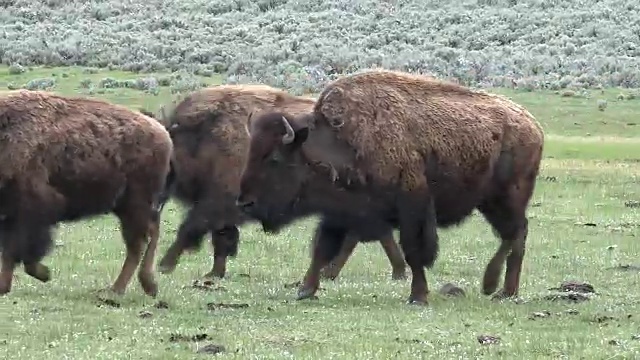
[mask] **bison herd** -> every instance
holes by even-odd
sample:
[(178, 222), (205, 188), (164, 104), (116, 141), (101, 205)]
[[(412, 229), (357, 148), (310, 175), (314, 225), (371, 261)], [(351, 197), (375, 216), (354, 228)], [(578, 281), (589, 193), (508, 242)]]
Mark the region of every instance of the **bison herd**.
[[(189, 208), (175, 239), (158, 263), (159, 273), (172, 273), (185, 250), (198, 250), (208, 233), (214, 250), (214, 262), (206, 277), (225, 277), (227, 258), (237, 255), (240, 234), (238, 227), (247, 222), (258, 222), (266, 233), (275, 234), (296, 220), (311, 216), (320, 217), (311, 244), (311, 262), (298, 291), (298, 300), (314, 296), (322, 276), (335, 279), (359, 242), (379, 241), (392, 267), (392, 279), (404, 279), (406, 264), (412, 275), (409, 303), (426, 304), (429, 291), (424, 269), (433, 267), (439, 253), (437, 228), (460, 224), (477, 208), (502, 242), (484, 271), (483, 292), (498, 297), (517, 296), (528, 230), (526, 211), (534, 189), (542, 155), (544, 136), (540, 126), (529, 112), (506, 98), (425, 76), (385, 70), (374, 70), (341, 77), (325, 87), (317, 99), (297, 96), (265, 85), (220, 85), (196, 91), (157, 115), (143, 110), (137, 111), (96, 99), (66, 97), (47, 92), (20, 90), (0, 93), (0, 295), (10, 293), (15, 267), (22, 264), (27, 274), (43, 282), (51, 280), (48, 267), (40, 263), (53, 246), (51, 230), (58, 223), (109, 213), (117, 215), (127, 252), (121, 271), (109, 290), (122, 295), (138, 266), (138, 279), (145, 293), (155, 297), (159, 291), (153, 273), (162, 209), (171, 196)], [(506, 268), (503, 289), (496, 291), (505, 261)], [(398, 228), (400, 248), (392, 235)]]

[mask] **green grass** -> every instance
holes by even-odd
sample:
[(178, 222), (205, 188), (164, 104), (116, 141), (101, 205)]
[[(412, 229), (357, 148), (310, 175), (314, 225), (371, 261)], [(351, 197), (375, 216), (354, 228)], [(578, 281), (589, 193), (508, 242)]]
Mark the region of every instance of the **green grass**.
[[(12, 293), (0, 299), (0, 352), (6, 359), (191, 359), (198, 347), (210, 343), (225, 345), (227, 352), (219, 358), (304, 359), (513, 358), (627, 359), (640, 357), (640, 341), (631, 337), (639, 333), (640, 300), (638, 271), (615, 269), (617, 265), (639, 264), (640, 208), (624, 206), (627, 201), (640, 200), (640, 126), (630, 125), (640, 111), (640, 100), (617, 101), (615, 88), (590, 99), (564, 98), (552, 92), (527, 93), (499, 89), (527, 107), (545, 127), (547, 138), (541, 176), (531, 206), (529, 240), (521, 284), (522, 303), (495, 303), (479, 292), (482, 271), (498, 244), (488, 225), (476, 214), (460, 228), (440, 231), (441, 255), (434, 268), (427, 273), (432, 291), (428, 308), (405, 306), (410, 281), (390, 281), (390, 266), (378, 244), (360, 245), (335, 282), (324, 281), (317, 301), (294, 302), (295, 289), (283, 286), (301, 279), (308, 264), (308, 246), (314, 221), (300, 221), (276, 236), (267, 236), (252, 224), (242, 228), (239, 256), (229, 262), (228, 277), (217, 284), (224, 289), (206, 292), (189, 286), (211, 267), (208, 251), (185, 255), (173, 275), (158, 275), (162, 300), (168, 302), (170, 309), (154, 309), (155, 301), (145, 296), (134, 279), (118, 308), (100, 307), (91, 292), (113, 282), (125, 256), (116, 220), (109, 216), (58, 227), (57, 240), (63, 243), (44, 262), (52, 267), (53, 281), (42, 285), (19, 270)], [(110, 77), (130, 80), (142, 75), (104, 71), (97, 74), (84, 74), (81, 69), (37, 69), (15, 77), (0, 67), (0, 90), (9, 83), (22, 84), (31, 79), (58, 74), (57, 92), (78, 94), (81, 79)], [(591, 282), (598, 294), (588, 301), (577, 304), (545, 300), (543, 296), (565, 279)], [(172, 96), (166, 87), (156, 96), (135, 90), (117, 89), (94, 95), (135, 108), (142, 106), (155, 110)], [(172, 203), (163, 216), (160, 257), (175, 236), (183, 212)], [(451, 299), (439, 295), (436, 290), (447, 281), (457, 283), (467, 291), (467, 297)], [(208, 334), (210, 339), (199, 342), (169, 342), (172, 333), (187, 335)], [(206, 310), (208, 302), (247, 303), (249, 308)], [(499, 345), (480, 345), (476, 338), (483, 333), (501, 337)], [(610, 100), (606, 111), (598, 111), (596, 103), (599, 96)], [(529, 320), (532, 312), (550, 311), (551, 317)], [(149, 318), (137, 317), (144, 309), (154, 314)], [(577, 315), (564, 312), (576, 308)], [(212, 84), (217, 78), (204, 78)]]

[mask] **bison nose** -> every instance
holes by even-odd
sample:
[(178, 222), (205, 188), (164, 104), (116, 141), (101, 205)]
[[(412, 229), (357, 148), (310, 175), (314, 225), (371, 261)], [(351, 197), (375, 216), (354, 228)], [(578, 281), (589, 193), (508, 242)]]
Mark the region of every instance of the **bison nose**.
[(236, 202), (236, 206), (240, 208), (241, 210), (245, 211), (250, 209), (255, 203), (255, 201), (250, 199), (246, 197), (241, 194), (237, 197)]

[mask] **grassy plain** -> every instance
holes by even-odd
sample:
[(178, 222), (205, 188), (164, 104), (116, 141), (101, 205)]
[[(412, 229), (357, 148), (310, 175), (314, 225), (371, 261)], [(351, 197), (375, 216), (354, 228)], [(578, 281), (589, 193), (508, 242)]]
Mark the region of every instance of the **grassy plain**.
[[(175, 359), (196, 358), (195, 351), (212, 342), (227, 348), (218, 358), (275, 359), (504, 358), (628, 359), (640, 357), (640, 315), (639, 270), (639, 260), (640, 201), (640, 99), (617, 100), (620, 90), (590, 90), (590, 97), (563, 97), (553, 92), (526, 92), (495, 88), (527, 107), (542, 123), (547, 135), (544, 163), (530, 211), (530, 234), (521, 285), (521, 302), (494, 303), (479, 292), (482, 271), (498, 244), (488, 225), (477, 214), (461, 227), (440, 232), (442, 255), (428, 275), (432, 291), (428, 308), (405, 306), (410, 281), (391, 281), (388, 262), (377, 244), (360, 245), (336, 282), (325, 281), (318, 301), (294, 301), (295, 290), (284, 285), (300, 280), (308, 263), (308, 245), (314, 221), (302, 221), (286, 229), (280, 236), (268, 236), (251, 224), (242, 228), (239, 256), (230, 261), (227, 278), (216, 283), (209, 292), (191, 287), (192, 281), (208, 271), (211, 263), (207, 250), (184, 256), (175, 273), (166, 277), (159, 274), (160, 300), (168, 302), (168, 309), (155, 309), (155, 301), (144, 296), (135, 279), (117, 308), (100, 304), (91, 292), (112, 282), (124, 258), (124, 248), (115, 219), (110, 216), (60, 226), (56, 234), (60, 245), (44, 262), (52, 267), (53, 281), (42, 285), (18, 270), (12, 293), (0, 299), (0, 356), (9, 359)], [(0, 68), (0, 90), (35, 78), (52, 77), (58, 79), (54, 90), (66, 94), (88, 94), (79, 84), (85, 79), (133, 79), (143, 76), (124, 72), (85, 73), (81, 68), (42, 68), (11, 76), (6, 68)], [(122, 88), (94, 90), (92, 95), (135, 108), (143, 106), (153, 111), (172, 97), (168, 87), (161, 87), (158, 95)], [(586, 281), (593, 285), (597, 294), (585, 302), (552, 301), (543, 298), (564, 280)], [(175, 236), (183, 211), (172, 202), (164, 215), (159, 257)], [(445, 282), (455, 282), (468, 293), (465, 298), (446, 298), (436, 291)], [(209, 310), (207, 303), (249, 304), (246, 308)], [(202, 341), (172, 341), (172, 334), (191, 336), (208, 334)], [(478, 335), (500, 336), (499, 344), (480, 345)], [(597, 99), (607, 99), (606, 110), (598, 111)], [(211, 85), (220, 80), (215, 76), (201, 79)]]

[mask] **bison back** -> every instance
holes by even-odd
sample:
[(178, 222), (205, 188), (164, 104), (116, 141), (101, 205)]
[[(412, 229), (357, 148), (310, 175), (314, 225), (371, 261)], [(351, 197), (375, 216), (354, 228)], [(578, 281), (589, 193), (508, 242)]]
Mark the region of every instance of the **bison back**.
[[(246, 160), (249, 138), (246, 129), (247, 119), (251, 113), (257, 114), (262, 111), (282, 111), (296, 115), (311, 111), (315, 100), (311, 98), (295, 96), (283, 90), (268, 85), (220, 85), (199, 90), (182, 99), (169, 114), (169, 122), (176, 127), (173, 133), (175, 147), (177, 186), (176, 196), (189, 203), (196, 201), (197, 195), (202, 193), (215, 194), (222, 192), (236, 196), (239, 190), (239, 181), (242, 169)], [(217, 187), (204, 192), (203, 187)]]
[(162, 125), (150, 118), (121, 106), (90, 98), (71, 98), (40, 91), (22, 91), (0, 97), (0, 181), (15, 178), (46, 177), (61, 175), (79, 180), (112, 178), (140, 171), (142, 166), (161, 167), (169, 159), (172, 147), (171, 139)]
[[(478, 187), (487, 181), (477, 181), (478, 177), (488, 180), (492, 173), (494, 165), (505, 145), (516, 146), (528, 137), (537, 136), (535, 120), (527, 111), (504, 98), (441, 81), (428, 77), (390, 71), (372, 71), (339, 78), (324, 89), (314, 108), (317, 120), (333, 127), (337, 136), (351, 145), (357, 154), (356, 167), (373, 178), (386, 184), (395, 183), (408, 190), (427, 186), (426, 174), (430, 168), (446, 179), (453, 180), (454, 187)], [(472, 193), (478, 189), (467, 188)]]

